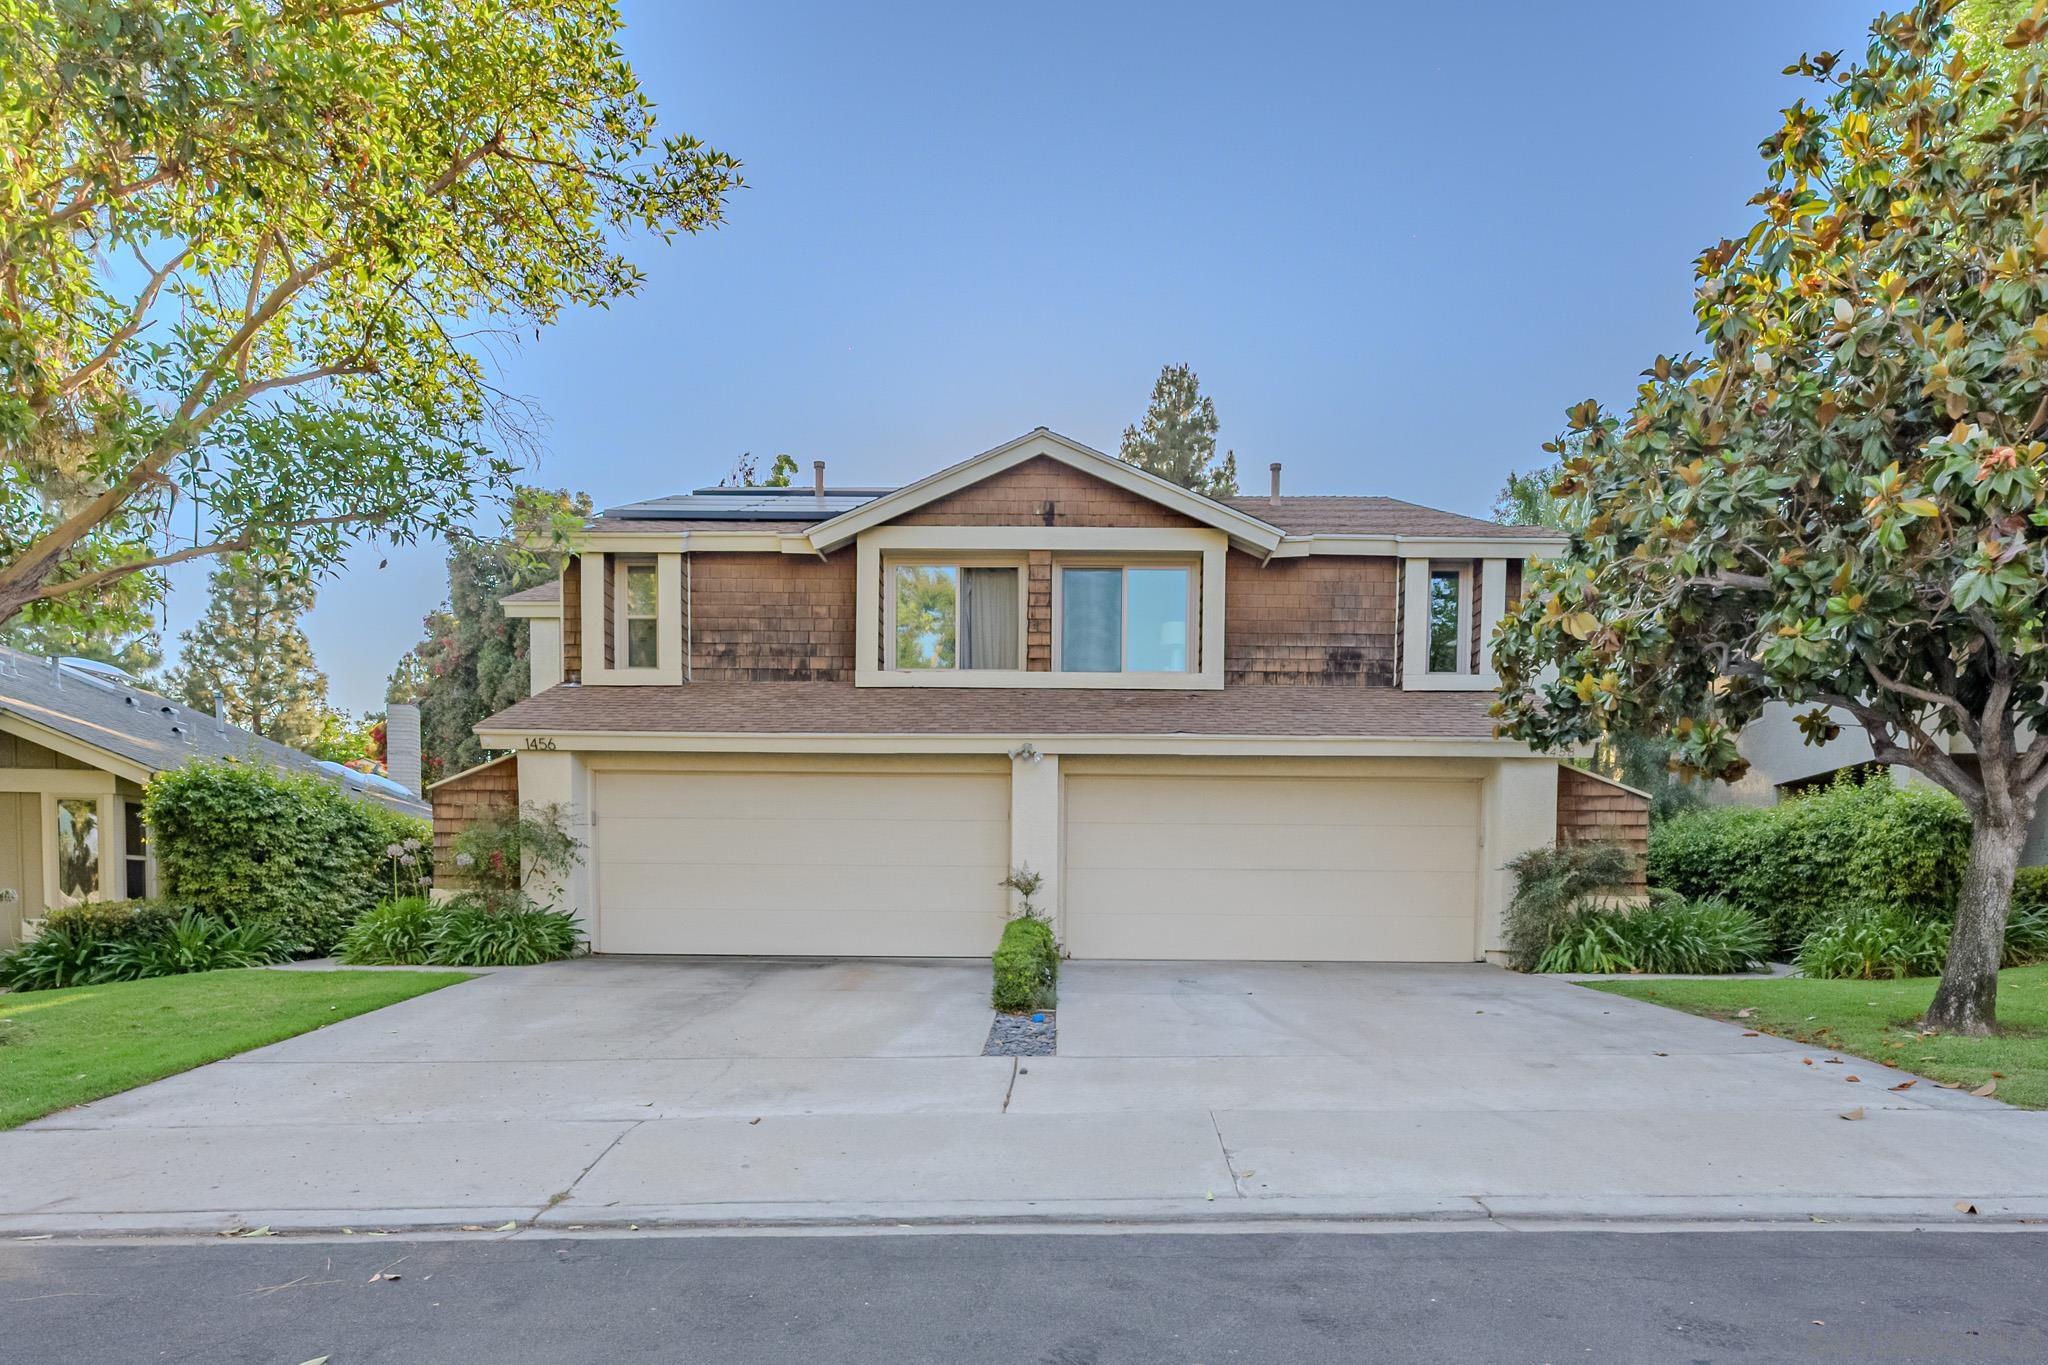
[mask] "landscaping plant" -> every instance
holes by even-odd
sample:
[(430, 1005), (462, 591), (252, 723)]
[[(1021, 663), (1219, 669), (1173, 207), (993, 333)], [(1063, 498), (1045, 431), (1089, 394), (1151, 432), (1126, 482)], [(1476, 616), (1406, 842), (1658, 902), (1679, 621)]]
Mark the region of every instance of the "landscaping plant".
[(1612, 897), (1632, 883), (1638, 871), (1632, 853), (1613, 843), (1597, 842), (1549, 846), (1525, 851), (1505, 864), (1516, 879), (1516, 891), (1504, 914), (1503, 933), (1507, 952), (1517, 966), (1530, 971), (1557, 940), (1574, 911), (1591, 897)]
[(1817, 84), (1815, 98), (1792, 105), (1760, 146), (1767, 167), (1752, 226), (1697, 258), (1696, 309), (1703, 355), (1654, 358), (1626, 415), (1581, 402), (1556, 443), (1567, 550), (1532, 564), (1496, 642), (1500, 732), (1544, 749), (1576, 747), (1612, 734), (1668, 734), (1674, 763), (1689, 775), (1736, 777), (1745, 769), (1736, 737), (1773, 702), (1790, 703), (1811, 742), (1857, 726), (1877, 763), (1912, 769), (1962, 800), (1973, 828), (1942, 980), (1924, 1018), (1929, 1028), (1973, 1035), (1994, 1032), (1999, 961), (2016, 869), (2048, 778), (2048, 722), (2048, 214), (2048, 87), (2041, 64), (2048, 27), (2037, 6), (2006, 38), (2014, 60), (1990, 67), (1958, 49), (1950, 19), (1955, 0), (1929, 0), (1875, 21), (1861, 62), (1822, 52), (1791, 68)]
[(336, 949), (335, 957), (350, 965), (417, 965), (429, 962), (438, 910), (426, 896), (401, 897), (368, 910), (352, 924)]
[(580, 923), (568, 912), (530, 905), (502, 905), (495, 909), (478, 899), (459, 897), (451, 901), (430, 926), (427, 962), (441, 966), (514, 966), (538, 964), (574, 956), (582, 947)]
[(1605, 973), (1623, 972), (1704, 975), (1732, 974), (1755, 970), (1766, 962), (1771, 940), (1765, 924), (1748, 912), (1715, 900), (1692, 901), (1665, 895), (1640, 906), (1583, 905), (1567, 914), (1556, 926), (1552, 942), (1535, 960), (1535, 972)]
[(1960, 802), (1946, 792), (1924, 786), (1901, 787), (1883, 775), (1861, 783), (1845, 778), (1824, 788), (1765, 807), (1721, 806), (1686, 812), (1651, 826), (1646, 870), (1651, 884), (1690, 898), (1719, 897), (1763, 917), (1770, 926), (1777, 951), (1793, 952), (1810, 931), (1848, 904), (1885, 904), (1912, 918), (1951, 921), (1969, 854), (1970, 818)]
[(996, 1010), (1013, 1013), (1049, 1008), (1055, 1003), (1059, 953), (1049, 922), (1037, 916), (1024, 916), (1008, 921), (992, 956), (993, 980), (991, 1003)]
[(16, 990), (43, 990), (232, 968), (259, 966), (289, 960), (297, 948), (279, 923), (259, 919), (236, 924), (194, 910), (154, 902), (88, 903), (51, 912), (32, 940), (0, 956), (0, 985)]

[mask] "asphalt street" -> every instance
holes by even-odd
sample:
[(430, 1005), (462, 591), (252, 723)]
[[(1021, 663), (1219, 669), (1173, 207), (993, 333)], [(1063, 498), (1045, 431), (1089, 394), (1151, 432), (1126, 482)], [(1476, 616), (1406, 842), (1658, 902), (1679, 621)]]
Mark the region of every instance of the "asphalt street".
[(1113, 1362), (1477, 1362), (2038, 1361), (2048, 1358), (2048, 1233), (1812, 1231), (1171, 1234), (523, 1237), (408, 1241), (393, 1237), (116, 1244), (53, 1241), (0, 1243), (0, 1361), (22, 1365), (205, 1361), (213, 1365), (668, 1362), (744, 1365), (792, 1362), (1028, 1362), (1034, 1365), (1109, 1365)]

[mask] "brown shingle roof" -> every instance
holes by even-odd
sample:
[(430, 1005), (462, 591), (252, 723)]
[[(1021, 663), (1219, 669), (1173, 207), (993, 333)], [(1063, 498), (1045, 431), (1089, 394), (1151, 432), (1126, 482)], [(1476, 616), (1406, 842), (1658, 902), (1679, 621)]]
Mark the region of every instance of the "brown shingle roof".
[(1284, 495), (1277, 506), (1265, 497), (1237, 497), (1222, 500), (1236, 511), (1259, 518), (1291, 535), (1332, 534), (1412, 535), (1458, 537), (1513, 538), (1555, 535), (1548, 528), (1508, 526), (1387, 497), (1338, 495)]
[(478, 725), (479, 730), (725, 734), (1026, 735), (1030, 734), (1231, 735), (1327, 737), (1485, 739), (1493, 736), (1488, 692), (1416, 692), (1364, 686), (1239, 686), (1199, 692), (1030, 688), (861, 688), (847, 682), (701, 682), (672, 686), (558, 686), (515, 704)]
[(548, 604), (560, 602), (560, 580), (553, 580), (508, 595), (498, 599), (500, 603)]

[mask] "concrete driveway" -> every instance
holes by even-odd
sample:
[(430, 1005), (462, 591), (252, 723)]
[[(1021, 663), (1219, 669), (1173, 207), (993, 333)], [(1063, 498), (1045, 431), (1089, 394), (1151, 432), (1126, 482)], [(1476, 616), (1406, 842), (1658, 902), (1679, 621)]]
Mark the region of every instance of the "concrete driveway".
[(1035, 1218), (1864, 1218), (1956, 1221), (1955, 1200), (1973, 1200), (1982, 1220), (2048, 1215), (2048, 1118), (1924, 1085), (1896, 1094), (1894, 1073), (1652, 1006), (1487, 967), (1070, 963), (1062, 982), (1059, 1056), (1018, 1061), (978, 1055), (990, 1021), (982, 962), (784, 962), (599, 959), (497, 973), (0, 1134), (0, 1231), (457, 1225)]

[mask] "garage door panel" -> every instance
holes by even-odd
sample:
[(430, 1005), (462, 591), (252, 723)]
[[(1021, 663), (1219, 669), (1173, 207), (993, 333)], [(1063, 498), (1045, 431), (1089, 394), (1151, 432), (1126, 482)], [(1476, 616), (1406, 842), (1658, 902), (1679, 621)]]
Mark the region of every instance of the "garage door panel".
[(798, 867), (853, 866), (896, 868), (906, 865), (986, 867), (989, 851), (1007, 842), (1007, 822), (955, 820), (911, 823), (898, 820), (854, 819), (802, 822), (800, 837), (791, 837), (792, 821), (776, 819), (610, 817), (602, 830), (608, 861), (695, 867), (711, 863), (751, 864), (758, 863)]
[(1475, 956), (1478, 893), (1478, 793), (1476, 782), (1349, 777), (1234, 777), (1210, 771), (1177, 775), (1074, 774), (1067, 781), (1064, 923), (1067, 945), (1076, 957), (1307, 960), (1462, 961)]
[[(692, 919), (686, 947), (678, 945), (676, 916), (672, 909), (622, 910), (607, 906), (604, 951), (618, 953), (740, 955), (981, 957), (991, 951), (994, 931), (987, 917), (891, 909), (853, 915), (840, 908), (737, 912)], [(916, 953), (880, 951), (877, 943), (920, 944)]]
[(597, 947), (602, 952), (899, 956), (982, 956), (992, 949), (1008, 906), (1000, 882), (1008, 865), (1008, 779), (995, 773), (875, 772), (838, 768), (828, 771), (605, 772), (596, 778)]
[[(933, 773), (788, 772), (756, 773), (708, 770), (691, 773), (612, 772), (601, 775), (608, 807), (616, 812), (702, 819), (711, 818), (828, 823), (852, 819), (1004, 821), (1008, 808), (1007, 782), (999, 775)], [(845, 796), (851, 785), (859, 790), (858, 804), (849, 804)]]
[(1475, 784), (1468, 781), (1275, 777), (1214, 777), (1162, 778), (1154, 776), (1078, 775), (1069, 781), (1069, 810), (1083, 822), (1131, 820), (1179, 826), (1200, 824), (1237, 825), (1252, 819), (1268, 825), (1355, 828), (1360, 793), (1398, 794), (1398, 799), (1375, 801), (1374, 823), (1381, 826), (1471, 825), (1476, 807)]
[(1473, 939), (1471, 925), (1434, 916), (1395, 916), (1330, 918), (1280, 914), (1256, 917), (1158, 911), (1112, 917), (1091, 925), (1085, 952), (1077, 942), (1073, 950), (1076, 957), (1140, 959), (1448, 962), (1471, 960)]
[(1191, 845), (1184, 829), (1126, 823), (1077, 824), (1071, 832), (1070, 860), (1075, 866), (1144, 869), (1182, 867), (1231, 870), (1256, 869), (1290, 871), (1320, 869), (1353, 872), (1404, 870), (1432, 872), (1470, 871), (1473, 861), (1472, 825), (1351, 828), (1239, 824), (1203, 826), (1199, 843)]

